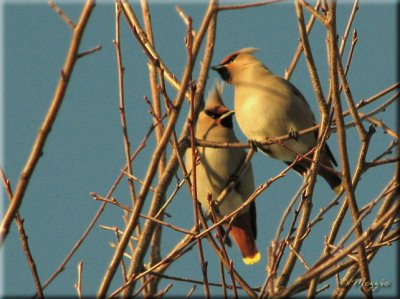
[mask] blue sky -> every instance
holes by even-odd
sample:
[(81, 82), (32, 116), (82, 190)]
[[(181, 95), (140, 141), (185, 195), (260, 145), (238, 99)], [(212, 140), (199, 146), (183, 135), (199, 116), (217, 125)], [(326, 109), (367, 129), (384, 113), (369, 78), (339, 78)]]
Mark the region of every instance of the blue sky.
[[(102, 44), (102, 50), (79, 60), (73, 73), (65, 99), (25, 196), (21, 210), (33, 255), (43, 282), (51, 275), (86, 228), (100, 204), (91, 198), (90, 191), (104, 196), (117, 177), (125, 161), (118, 106), (118, 82), (115, 52), (112, 42), (114, 38), (114, 6), (103, 2), (94, 9), (81, 45), (82, 51)], [(3, 22), (3, 78), (3, 160), (1, 164), (14, 188), (53, 95), (70, 40), (70, 29), (46, 3), (18, 4), (9, 1), (2, 4)], [(298, 43), (298, 30), (294, 7), (291, 3), (244, 10), (223, 12), (218, 16), (217, 35), (212, 65), (216, 64), (229, 53), (244, 47), (256, 47), (260, 49), (257, 55), (272, 71), (282, 76), (289, 65)], [(374, 95), (397, 81), (396, 2), (362, 2), (353, 26), (358, 31), (358, 41), (348, 78), (356, 102)], [(71, 260), (65, 269), (44, 292), (49, 295), (75, 295), (76, 264), (84, 260), (84, 295), (95, 294), (113, 252), (108, 242), (115, 242), (114, 233), (99, 228), (99, 224), (123, 227), (122, 213), (118, 208), (109, 206), (86, 241)], [(261, 263), (250, 268), (241, 264), (240, 254), (234, 246), (228, 252), (234, 261), (238, 271), (252, 286), (261, 286), (265, 279), (266, 249), (273, 237), (282, 212), (303, 181), (292, 171), (283, 179), (275, 183), (257, 199), (258, 246), (263, 256)], [(123, 20), (121, 34), (125, 72), (126, 111), (132, 150), (139, 145), (152, 121), (142, 97), (151, 95), (147, 76), (146, 58)], [(175, 11), (175, 5), (179, 4), (193, 19), (194, 28), (199, 28), (207, 3), (200, 1), (195, 4), (150, 2), (156, 48), (171, 71), (180, 77), (186, 59), (184, 41), (186, 28)], [(32, 295), (35, 290), (14, 224), (3, 249), (4, 295)], [(392, 246), (379, 252), (371, 265), (372, 281), (389, 280), (392, 287), (379, 289), (377, 295), (394, 294), (397, 288), (396, 247)], [(361, 206), (377, 196), (393, 173), (393, 165), (387, 165), (370, 171), (363, 178), (356, 194)], [(187, 191), (184, 187), (168, 209), (170, 223), (189, 229), (193, 225), (192, 208)], [(309, 36), (324, 90), (327, 91), (327, 80), (325, 31), (317, 23)], [(257, 186), (284, 169), (284, 164), (257, 153), (252, 160)], [(327, 216), (303, 248), (305, 258), (311, 260), (320, 254), (324, 238), (336, 213), (335, 208)], [(197, 250), (193, 249), (165, 273), (200, 279)], [(291, 80), (305, 95), (318, 118), (318, 109), (304, 60), (302, 57)], [(325, 182), (319, 178), (315, 190), (313, 216), (334, 197)], [(378, 128), (367, 159), (371, 160), (384, 151), (391, 139)], [(133, 163), (136, 176), (143, 178), (148, 164), (153, 143), (150, 139), (147, 147)], [(355, 165), (360, 144), (355, 128), (348, 130), (349, 155), (352, 171)], [(214, 253), (204, 240), (205, 253), (209, 264), (210, 281), (219, 282), (219, 267)], [(161, 253), (166, 254), (183, 235), (165, 228)], [(352, 7), (347, 1), (338, 5), (338, 33), (342, 34)], [(60, 6), (72, 20), (77, 20), (82, 5), (61, 2)], [(395, 129), (396, 106), (392, 105), (378, 116)], [(113, 196), (125, 204), (130, 203), (127, 185), (124, 181)], [(186, 294), (193, 285), (187, 283), (175, 283), (169, 294)], [(233, 87), (225, 86), (224, 97), (227, 105), (233, 109)], [(339, 157), (336, 135), (332, 135), (328, 142), (335, 156)], [(217, 77), (217, 73), (210, 73), (206, 94)], [(185, 105), (177, 127), (183, 124), (188, 109)], [(242, 142), (246, 140), (235, 123), (236, 132)], [(299, 262), (294, 273), (301, 273), (303, 269)], [(202, 294), (202, 286), (197, 286), (196, 294)], [(118, 281), (111, 285), (111, 291), (119, 286)], [(218, 289), (212, 288), (212, 294), (220, 294)], [(174, 90), (169, 89), (171, 97), (175, 96)], [(195, 75), (200, 67), (197, 60)], [(3, 204), (7, 201), (3, 192)], [(350, 225), (350, 219), (346, 219), (346, 225)], [(355, 287), (351, 292), (359, 294)], [(362, 111), (371, 111), (371, 106)]]

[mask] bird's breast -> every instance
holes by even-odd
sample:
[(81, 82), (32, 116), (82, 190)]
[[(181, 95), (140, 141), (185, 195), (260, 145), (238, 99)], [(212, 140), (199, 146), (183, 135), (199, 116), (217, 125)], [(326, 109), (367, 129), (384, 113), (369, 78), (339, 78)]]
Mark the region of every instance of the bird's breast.
[(278, 102), (269, 100), (257, 95), (246, 95), (244, 96), (235, 98), (235, 112), (238, 124), (243, 133), (250, 139), (261, 140), (265, 140), (265, 136), (271, 138), (287, 134), (287, 124), (285, 121), (285, 107)]

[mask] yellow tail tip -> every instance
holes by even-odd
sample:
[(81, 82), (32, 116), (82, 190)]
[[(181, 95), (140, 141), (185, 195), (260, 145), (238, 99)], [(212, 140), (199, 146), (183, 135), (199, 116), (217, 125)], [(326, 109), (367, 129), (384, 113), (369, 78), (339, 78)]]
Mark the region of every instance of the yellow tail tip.
[(249, 257), (245, 257), (243, 258), (243, 262), (247, 265), (251, 265), (259, 262), (261, 258), (261, 256), (259, 252), (258, 252), (253, 256)]
[(333, 190), (336, 195), (339, 195), (341, 193), (343, 186), (344, 185), (340, 184), (334, 188), (333, 189)]

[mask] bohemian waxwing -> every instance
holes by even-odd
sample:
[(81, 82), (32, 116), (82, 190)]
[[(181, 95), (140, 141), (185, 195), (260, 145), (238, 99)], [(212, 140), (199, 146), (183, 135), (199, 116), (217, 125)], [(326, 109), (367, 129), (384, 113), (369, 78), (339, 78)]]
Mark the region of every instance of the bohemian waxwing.
[[(246, 156), (246, 152), (242, 149), (227, 148), (229, 149), (205, 147), (198, 147), (198, 161), (196, 169), (197, 197), (202, 207), (208, 215), (210, 211), (210, 206), (207, 197), (211, 194), (211, 199), (215, 201), (234, 175)], [(222, 89), (222, 85), (219, 86), (215, 85), (209, 95), (204, 110), (200, 112), (196, 126), (195, 137), (199, 139), (217, 142), (239, 142), (234, 132), (232, 120), (233, 112), (228, 109), (224, 104), (221, 97)], [(252, 264), (256, 263), (261, 259), (255, 241), (257, 232), (256, 223), (256, 208), (253, 201), (248, 207), (242, 210), (234, 219), (231, 224), (229, 233), (233, 238), (241, 253), (245, 264)], [(219, 219), (235, 210), (252, 194), (255, 189), (251, 164), (249, 164), (246, 170), (240, 178), (236, 188), (229, 193), (220, 203), (216, 203), (215, 212), (218, 219)], [(192, 153), (190, 149), (186, 152), (186, 164), (189, 171), (192, 167)]]
[[(317, 133), (315, 132), (296, 137), (297, 132), (315, 125), (315, 119), (310, 107), (298, 89), (287, 80), (275, 75), (256, 58), (252, 54), (258, 49), (252, 48), (245, 48), (231, 54), (222, 60), (221, 64), (212, 68), (227, 82), (234, 85), (235, 94), (234, 99), (234, 106), (237, 122), (244, 135), (250, 140), (258, 142), (266, 141), (266, 138), (274, 138), (289, 134), (295, 136), (284, 142), (284, 146), (277, 144), (260, 147), (261, 151), (272, 157), (283, 161), (288, 165), (292, 163), (298, 154), (305, 154), (317, 144)], [(318, 172), (328, 183), (335, 193), (339, 193), (341, 189), (341, 177), (331, 170), (337, 163), (327, 144), (322, 153), (322, 165)], [(307, 159), (303, 159), (294, 165), (294, 170), (304, 176), (311, 164)]]

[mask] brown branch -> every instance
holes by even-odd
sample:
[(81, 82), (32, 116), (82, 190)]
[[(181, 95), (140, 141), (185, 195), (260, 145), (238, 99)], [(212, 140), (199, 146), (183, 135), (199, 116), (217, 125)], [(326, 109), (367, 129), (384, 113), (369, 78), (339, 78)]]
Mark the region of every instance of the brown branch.
[[(303, 46), (301, 40), (300, 40), (293, 58), (289, 66), (285, 71), (285, 73), (284, 78), (288, 80), (289, 80), (296, 66), (301, 54), (303, 51)], [(311, 15), (306, 27), (306, 31), (307, 35), (309, 34), (314, 24), (315, 20), (315, 16)], [(319, 9), (321, 1), (319, 0), (318, 0), (314, 7), (317, 11)]]
[[(366, 138), (367, 133), (362, 123), (361, 124), (361, 119), (357, 111), (353, 98), (349, 85), (347, 81), (346, 75), (341, 62), (341, 59), (337, 59), (337, 65), (339, 77), (341, 82), (341, 86), (344, 91), (349, 107), (350, 113), (352, 116), (354, 120), (357, 129), (360, 136), (361, 142), (365, 142), (364, 141), (367, 137)], [(337, 45), (335, 42), (335, 46), (337, 47)], [(338, 48), (336, 51), (339, 52)]]
[(325, 17), (318, 12), (317, 9), (316, 9), (311, 6), (306, 2), (303, 0), (298, 0), (300, 1), (302, 6), (315, 18), (319, 20), (318, 21), (323, 25), (326, 25), (327, 22)]
[(357, 36), (357, 32), (355, 29), (353, 32), (352, 41), (350, 49), (346, 63), (345, 70), (345, 75), (346, 77), (349, 71), (350, 67), (350, 66), (353, 56), (355, 48), (356, 45), (358, 40)]
[(297, 278), (295, 282), (287, 288), (282, 291), (279, 295), (280, 298), (287, 298), (287, 296), (301, 290), (301, 289), (304, 284), (308, 284), (311, 279), (329, 269), (334, 265), (344, 258), (372, 235), (382, 230), (382, 227), (387, 220), (396, 215), (397, 211), (399, 207), (399, 202), (396, 202), (386, 214), (380, 218), (377, 222), (372, 225), (359, 237), (345, 248), (341, 253), (331, 257), (321, 264), (315, 265), (317, 266), (312, 266), (310, 270), (305, 273)]
[(309, 71), (314, 90), (317, 96), (317, 100), (321, 115), (321, 125), (319, 131), (318, 143), (312, 159), (317, 163), (312, 163), (308, 174), (307, 183), (308, 183), (302, 198), (302, 213), (293, 243), (293, 250), (291, 250), (284, 266), (276, 282), (278, 290), (286, 287), (298, 257), (295, 252), (300, 252), (305, 235), (307, 231), (309, 219), (312, 207), (312, 202), (311, 202), (321, 157), (321, 153), (325, 146), (325, 141), (327, 140), (329, 124), (330, 119), (329, 118), (328, 108), (324, 96), (316, 69), (306, 31), (304, 18), (302, 9), (298, 0), (295, 4), (298, 21), (298, 25), (304, 53)]
[(78, 54), (77, 55), (77, 59), (79, 59), (83, 57), (91, 54), (101, 50), (103, 46), (99, 45), (86, 51), (82, 52)]
[[(348, 267), (356, 266), (357, 263), (358, 262), (350, 258), (345, 261), (340, 263), (336, 263), (335, 265), (327, 269), (321, 273), (320, 280), (322, 282), (327, 280), (331, 278), (335, 275), (336, 275), (345, 269), (350, 268)], [(291, 290), (289, 294), (293, 294), (309, 289), (309, 281), (307, 280), (302, 280), (296, 288)], [(396, 230), (391, 233), (385, 237), (385, 242), (392, 239), (397, 235), (399, 234), (399, 230)], [(374, 248), (372, 253), (368, 256), (369, 261), (373, 258), (373, 254), (377, 252), (377, 248)], [(343, 254), (343, 249), (342, 252)], [(289, 293), (288, 291), (287, 294)]]
[[(110, 297), (113, 297), (119, 294), (130, 285), (135, 281), (156, 270), (159, 273), (164, 270), (175, 260), (184, 254), (188, 249), (187, 247), (191, 246), (190, 244), (194, 241), (194, 237), (190, 235), (186, 235), (175, 247), (169, 254), (167, 254), (165, 258), (156, 264), (149, 267), (143, 272), (137, 275), (133, 276), (124, 284), (116, 290), (110, 294)], [(194, 229), (191, 230), (194, 232)]]
[[(196, 234), (189, 231), (176, 226), (161, 220), (156, 217), (147, 216), (147, 215), (140, 214), (140, 217), (147, 219), (156, 223), (170, 228), (178, 232), (184, 233), (185, 234), (189, 234), (196, 235)], [(100, 196), (93, 192), (92, 191), (91, 195), (94, 199), (114, 205), (128, 212), (128, 213), (132, 213), (132, 210), (128, 207), (122, 204), (114, 198), (108, 199)]]
[(361, 119), (366, 119), (372, 124), (377, 127), (379, 127), (387, 134), (396, 140), (400, 139), (399, 138), (398, 133), (397, 133), (389, 127), (381, 120), (379, 120), (371, 116), (367, 116), (367, 115), (361, 112), (358, 112), (358, 113), (361, 117)]
[[(189, 278), (185, 277), (181, 277), (163, 274), (161, 274), (157, 272), (149, 272), (153, 275), (168, 279), (176, 281), (192, 283), (200, 285), (203, 285), (204, 283), (203, 281)], [(233, 289), (233, 285), (225, 285), (221, 283), (209, 282), (208, 284), (211, 286), (219, 287), (223, 288), (224, 287), (228, 289)], [(259, 289), (257, 288), (253, 288), (254, 291), (256, 291)], [(241, 287), (239, 286), (235, 286), (239, 289), (241, 289)]]
[(137, 18), (129, 4), (126, 0), (116, 0), (121, 7), (128, 24), (132, 32), (135, 36), (140, 45), (143, 49), (146, 55), (151, 62), (151, 63), (155, 65), (162, 70), (166, 78), (173, 88), (174, 87), (178, 92), (181, 88), (181, 83), (169, 69), (168, 69), (150, 41), (147, 35), (142, 28)]
[(133, 207), (136, 203), (136, 198), (134, 182), (130, 176), (133, 176), (133, 172), (130, 157), (130, 143), (128, 135), (128, 131), (125, 112), (125, 107), (124, 84), (124, 70), (122, 61), (122, 57), (120, 41), (120, 16), (121, 12), (119, 6), (115, 3), (115, 37), (114, 44), (116, 53), (118, 70), (118, 75), (119, 83), (118, 87), (119, 93), (119, 107), (121, 124), (123, 135), (123, 139), (125, 151), (125, 156), (128, 173), (128, 183), (132, 204)]
[[(338, 129), (338, 134), (339, 148), (342, 165), (343, 181), (343, 187), (346, 193), (346, 200), (350, 209), (353, 223), (357, 223), (359, 219), (359, 212), (350, 175), (350, 167), (347, 152), (346, 135), (343, 118), (341, 116), (342, 112), (342, 108), (338, 93), (339, 89), (338, 76), (337, 72), (338, 68), (340, 73), (340, 64), (338, 65), (339, 56), (336, 39), (336, 3), (329, 3), (329, 13), (328, 36), (329, 58), (330, 74), (332, 94), (334, 108), (337, 116), (336, 121)], [(358, 259), (361, 275), (365, 282), (370, 280), (369, 270), (365, 248), (365, 244), (360, 243), (358, 247)], [(363, 235), (363, 231), (361, 223), (359, 223), (356, 228), (355, 232), (358, 239)], [(365, 295), (370, 298), (372, 297), (372, 291), (363, 285), (362, 289)]]
[(230, 213), (226, 215), (217, 222), (203, 231), (198, 235), (197, 234), (196, 238), (201, 238), (203, 237), (218, 226), (226, 222), (248, 206), (266, 189), (274, 182), (283, 177), (286, 176), (287, 173), (297, 161), (297, 158), (292, 164), (287, 167), (277, 175), (271, 178), (256, 189), (251, 196), (236, 209)]
[[(236, 284), (233, 282), (237, 281), (250, 298), (256, 298), (256, 294), (253, 290), (247, 283), (237, 272), (233, 267), (232, 261), (227, 259), (226, 255), (224, 253), (218, 246), (211, 234), (207, 225), (206, 220), (201, 210), (200, 209), (199, 214), (200, 221), (203, 228), (203, 232), (195, 238), (197, 238), (205, 232), (208, 233), (204, 234), (212, 248), (218, 256), (221, 262), (223, 263), (231, 277), (233, 285), (233, 290), (236, 294)], [(214, 223), (214, 227), (219, 227), (222, 222), (219, 222), (217, 226)], [(231, 213), (232, 214), (230, 219), (234, 219), (232, 218), (237, 214)], [(246, 206), (242, 205), (242, 209)], [(239, 212), (239, 210), (236, 211)]]
[(221, 5), (217, 7), (218, 12), (219, 11), (232, 10), (241, 9), (252, 8), (261, 6), (265, 6), (271, 4), (282, 2), (284, 0), (265, 0), (267, 1), (263, 1), (245, 4), (235, 5)]
[[(385, 204), (396, 198), (398, 192), (399, 186), (396, 180), (393, 180), (375, 200), (370, 204), (372, 205), (379, 200), (385, 196), (386, 196), (385, 201), (381, 208), (378, 212), (376, 217), (374, 223), (380, 219), (382, 215), (382, 211), (384, 210)], [(385, 223), (386, 229), (383, 229), (380, 240), (385, 240), (383, 243), (389, 242), (398, 237), (398, 232), (393, 231), (388, 235), (389, 230), (388, 229), (394, 222), (396, 215), (392, 215), (394, 216)], [(359, 269), (356, 265), (352, 265), (347, 272), (343, 278), (342, 281), (346, 282), (351, 281), (357, 277), (359, 277)], [(340, 283), (336, 288), (333, 293), (335, 297), (339, 298), (343, 298), (350, 288), (352, 284), (346, 284)], [(367, 248), (370, 253), (368, 257), (368, 262), (370, 262), (377, 252), (380, 246), (377, 248), (373, 246), (372, 238), (376, 238), (377, 234), (374, 234), (370, 239), (369, 245)], [(381, 242), (378, 239), (378, 243), (374, 243), (380, 245)], [(367, 209), (371, 208), (368, 205)], [(395, 183), (395, 186), (392, 184)]]
[[(43, 289), (42, 290), (40, 279), (37, 271), (36, 264), (32, 256), (29, 245), (27, 236), (24, 227), (23, 220), (18, 211), (15, 216), (15, 220), (20, 238), (21, 242), (22, 248), (26, 257), (28, 265), (32, 274), (33, 279), (35, 286), (38, 298), (44, 298)], [(0, 168), (0, 175), (8, 197), (11, 202), (13, 196), (12, 189), (10, 183), (5, 174), (2, 168)]]
[(3, 219), (0, 230), (0, 248), (8, 234), (10, 226), (16, 213), (21, 205), (31, 177), (41, 156), (42, 156), (45, 143), (57, 116), (59, 110), (63, 101), (65, 93), (67, 89), (70, 78), (76, 62), (80, 43), (85, 29), (91, 13), (95, 5), (94, 1), (88, 0), (83, 9), (77, 25), (73, 31), (73, 33), (69, 49), (54, 96), (46, 116), (40, 128), (28, 159), (21, 173), (15, 190), (13, 199)]
[[(99, 225), (99, 228), (106, 230), (112, 231), (114, 232), (118, 232), (118, 234), (122, 234), (124, 232), (122, 231), (115, 226), (112, 227), (104, 225)], [(137, 238), (132, 236), (131, 235), (131, 239), (135, 241), (137, 241)]]
[[(349, 19), (348, 24), (347, 22), (346, 28), (342, 37), (342, 42), (339, 49), (339, 54), (341, 58), (343, 55), (347, 40), (353, 23), (357, 12), (359, 8), (359, 0), (355, 0), (353, 6)], [(349, 61), (352, 54), (352, 49), (354, 49), (354, 44), (356, 43), (357, 37), (356, 31), (354, 31), (352, 42), (352, 48), (351, 46), (349, 57)], [(349, 65), (349, 64), (350, 63), (346, 64)]]
[[(164, 129), (162, 122), (158, 122), (162, 115), (160, 97), (157, 81), (157, 73), (158, 69), (157, 64), (150, 60), (149, 61), (148, 65), (149, 71), (149, 79), (152, 97), (152, 105), (154, 116), (154, 123), (159, 123), (160, 125), (156, 127), (155, 134), (156, 142), (159, 143), (162, 137)], [(151, 241), (150, 261), (150, 265), (155, 264), (161, 260), (160, 246), (161, 242), (162, 226), (157, 225)], [(150, 10), (147, 0), (141, 0), (140, 2), (144, 24), (146, 34), (147, 34), (150, 44), (155, 48)], [(166, 153), (164, 152), (159, 162), (158, 173), (160, 179), (165, 170), (166, 166)], [(156, 293), (159, 281), (160, 281), (159, 277), (154, 277), (154, 279), (149, 285), (149, 297)], [(162, 203), (166, 201), (164, 195), (161, 199)], [(163, 220), (163, 214), (159, 214), (160, 220)]]
[[(374, 95), (366, 99), (361, 100), (356, 106), (357, 110), (358, 109), (367, 105), (373, 102), (387, 94), (398, 89), (400, 86), (400, 82), (397, 82), (386, 88)], [(348, 114), (349, 114), (349, 112), (345, 112), (344, 116)]]
[[(178, 14), (181, 18), (186, 26), (189, 26), (189, 18), (191, 18), (187, 16), (181, 7), (177, 6), (176, 5), (175, 9)], [(192, 27), (191, 31), (193, 39), (194, 38), (196, 37), (196, 33), (194, 29)]]
[(83, 261), (80, 261), (78, 264), (77, 268), (78, 270), (77, 283), (76, 281), (75, 285), (74, 285), (77, 291), (78, 298), (81, 299), (83, 298), (82, 293), (82, 279), (83, 265)]
[[(127, 225), (125, 232), (120, 242), (104, 276), (98, 292), (98, 297), (104, 297), (114, 276), (128, 242), (129, 236), (133, 231), (136, 226), (144, 200), (146, 197), (151, 183), (153, 179), (158, 166), (158, 162), (172, 133), (180, 111), (186, 92), (184, 88), (181, 88), (173, 105), (174, 109), (171, 111), (169, 120), (162, 137), (153, 154), (142, 188), (139, 194), (137, 203)], [(130, 266), (129, 273), (130, 276), (137, 272), (140, 267), (149, 242), (150, 233), (153, 229), (153, 223), (148, 221), (146, 223)], [(214, 13), (214, 3), (211, 3), (200, 29), (193, 46), (193, 58), (197, 57), (201, 42)], [(184, 73), (182, 79), (182, 86), (188, 86), (188, 85), (194, 65), (194, 60), (187, 60)], [(151, 215), (155, 214), (159, 208), (160, 196), (157, 199), (152, 201), (152, 206), (150, 210)], [(124, 16), (129, 20), (129, 16), (126, 10), (130, 10), (129, 6), (126, 2), (120, 3)], [(131, 294), (133, 286), (130, 284), (123, 294)], [(129, 23), (132, 31), (136, 29)], [(158, 193), (163, 195), (163, 192)]]
[(279, 223), (276, 230), (275, 235), (273, 242), (275, 242), (275, 244), (278, 244), (280, 239), (280, 235), (283, 230), (283, 227), (286, 220), (291, 210), (301, 194), (301, 193), (305, 191), (303, 190), (307, 187), (303, 184), (292, 198), (287, 207), (283, 213)]
[[(65, 268), (65, 267), (75, 253), (86, 238), (89, 234), (99, 218), (102, 214), (104, 210), (107, 203), (103, 202), (82, 235), (74, 245), (62, 262), (46, 281), (43, 286), (45, 289)], [(149, 128), (147, 133), (131, 157), (131, 161), (135, 159), (138, 155), (146, 146), (146, 142), (154, 128), (154, 125)], [(108, 192), (105, 198), (109, 199), (112, 195), (124, 176), (123, 172), (128, 168), (126, 164), (123, 169), (119, 174), (111, 187)]]
[(56, 5), (52, 0), (48, 0), (49, 5), (60, 17), (63, 21), (65, 21), (68, 26), (73, 30), (75, 30), (76, 26), (72, 21), (61, 9), (61, 8)]
[(299, 260), (308, 271), (310, 268), (309, 266), (304, 259), (300, 254), (300, 253), (296, 251), (288, 240), (285, 240), (286, 245), (288, 246), (293, 253)]

